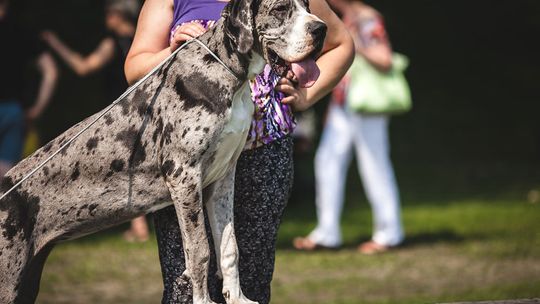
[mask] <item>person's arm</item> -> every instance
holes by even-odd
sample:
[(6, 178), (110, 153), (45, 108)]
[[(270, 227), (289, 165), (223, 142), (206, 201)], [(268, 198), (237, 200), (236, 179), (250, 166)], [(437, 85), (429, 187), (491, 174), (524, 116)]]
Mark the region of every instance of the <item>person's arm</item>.
[(331, 91), (333, 88), (345, 74), (352, 63), (354, 56), (354, 44), (350, 35), (343, 24), (330, 8), (325, 0), (310, 0), (310, 8), (312, 12), (326, 23), (328, 29), (323, 49), (322, 54), (316, 61), (321, 73), (318, 79), (312, 87), (308, 88), (297, 88), (289, 79), (285, 78), (281, 79), (280, 84), (275, 88), (288, 96), (281, 102), (291, 104), (298, 111), (302, 111), (307, 109)]
[(188, 23), (177, 27), (174, 31), (174, 35), (169, 42), (170, 28), (173, 18), (173, 2), (170, 0), (147, 0), (144, 4), (139, 17), (136, 33), (125, 63), (125, 72), (128, 83), (132, 84), (144, 76), (167, 57), (183, 43), (188, 40), (201, 35), (207, 30), (199, 23)]
[(57, 67), (50, 53), (44, 53), (39, 56), (37, 63), (38, 69), (42, 75), (41, 81), (36, 101), (34, 105), (27, 111), (26, 115), (29, 120), (34, 120), (39, 117), (48, 104), (51, 98), (55, 88), (58, 75)]
[[(370, 43), (366, 46), (359, 42), (355, 41), (356, 47), (356, 52), (361, 55), (376, 68), (384, 72), (389, 71), (392, 66), (392, 50), (387, 35), (382, 18), (376, 11), (370, 9), (365, 12), (370, 15), (371, 29), (368, 33), (363, 34), (368, 36)], [(358, 30), (358, 25), (356, 22), (352, 31), (353, 33), (354, 39), (359, 39), (360, 35), (354, 32)]]
[(369, 63), (373, 66), (379, 70), (385, 72), (390, 70), (392, 66), (392, 52), (390, 47), (388, 43), (382, 43), (363, 49), (356, 50), (358, 53), (366, 58)]
[(106, 38), (102, 40), (98, 46), (92, 53), (85, 57), (78, 53), (72, 50), (53, 33), (51, 32), (46, 32), (42, 35), (43, 38), (56, 53), (80, 76), (85, 76), (96, 71), (101, 69), (113, 59), (115, 55), (115, 50), (113, 38)]
[(128, 83), (132, 84), (142, 77), (172, 53), (169, 47), (169, 31), (173, 18), (173, 4), (171, 0), (146, 0), (143, 6), (139, 18), (133, 43), (127, 56), (125, 64), (125, 72)]
[[(343, 21), (353, 37), (355, 44), (357, 53), (365, 58), (376, 68), (382, 71), (388, 71), (392, 65), (392, 51), (390, 43), (389, 43), (382, 19), (379, 14), (372, 8), (365, 5), (353, 5), (349, 2), (345, 0), (329, 0), (329, 3), (343, 15)], [(374, 27), (371, 34), (375, 36), (377, 43), (373, 43), (366, 47), (362, 47), (359, 30), (359, 14), (367, 14), (372, 18), (376, 18), (377, 26)]]

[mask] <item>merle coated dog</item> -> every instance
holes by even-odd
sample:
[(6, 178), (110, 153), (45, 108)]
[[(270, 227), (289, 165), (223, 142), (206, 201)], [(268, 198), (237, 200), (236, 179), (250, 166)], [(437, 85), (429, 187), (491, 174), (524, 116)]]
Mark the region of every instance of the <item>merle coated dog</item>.
[[(231, 73), (199, 44), (191, 43), (171, 58), (153, 75), (26, 181), (0, 201), (0, 303), (33, 303), (37, 296), (41, 274), (46, 258), (56, 243), (96, 232), (174, 203), (181, 229), (186, 259), (186, 274), (193, 284), (193, 303), (212, 303), (207, 290), (208, 261), (210, 255), (203, 210), (206, 206), (216, 249), (220, 274), (223, 278), (223, 292), (227, 303), (254, 303), (242, 295), (239, 283), (238, 252), (233, 225), (233, 191), (235, 163), (245, 142), (253, 111), (248, 80), (261, 72), (266, 62), (281, 75), (292, 69), (301, 86), (310, 86), (319, 74), (313, 58), (321, 51), (326, 31), (325, 23), (308, 12), (306, 0), (234, 0), (226, 6), (219, 22), (199, 39), (223, 61)], [(92, 121), (100, 112), (74, 126), (10, 170), (2, 183), (2, 193), (6, 191)]]

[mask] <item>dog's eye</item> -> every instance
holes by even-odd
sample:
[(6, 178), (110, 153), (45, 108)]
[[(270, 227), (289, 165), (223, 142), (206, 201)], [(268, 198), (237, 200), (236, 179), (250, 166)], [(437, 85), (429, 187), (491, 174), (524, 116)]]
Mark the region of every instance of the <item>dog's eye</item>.
[(285, 4), (280, 4), (282, 5), (278, 5), (274, 7), (274, 11), (281, 13), (288, 11), (288, 6)]

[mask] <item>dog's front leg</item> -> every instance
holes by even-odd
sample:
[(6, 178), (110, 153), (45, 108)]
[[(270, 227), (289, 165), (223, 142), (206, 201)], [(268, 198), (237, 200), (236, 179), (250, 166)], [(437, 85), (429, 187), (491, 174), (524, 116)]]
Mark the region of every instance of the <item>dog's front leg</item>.
[(209, 295), (207, 281), (210, 252), (208, 240), (205, 227), (204, 218), (200, 172), (184, 170), (184, 174), (177, 179), (168, 178), (167, 183), (173, 200), (179, 223), (182, 236), (186, 265), (186, 272), (183, 274), (190, 278), (193, 288), (193, 304), (217, 304), (212, 302)]
[(236, 240), (233, 217), (234, 217), (234, 179), (235, 171), (234, 166), (222, 180), (217, 181), (213, 186), (213, 192), (207, 201), (207, 208), (209, 220), (211, 225), (218, 264), (218, 269), (220, 269), (223, 279), (223, 294), (227, 304), (258, 304), (255, 302), (251, 301), (244, 296), (241, 290), (240, 284), (238, 263), (239, 259), (239, 252)]

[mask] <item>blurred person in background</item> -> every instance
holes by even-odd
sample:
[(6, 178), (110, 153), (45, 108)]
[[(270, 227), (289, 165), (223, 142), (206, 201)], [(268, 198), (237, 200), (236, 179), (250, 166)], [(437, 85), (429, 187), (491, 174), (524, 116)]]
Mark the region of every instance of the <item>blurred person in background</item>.
[[(278, 75), (267, 65), (262, 73), (251, 81), (252, 96), (255, 107), (254, 114), (246, 145), (236, 165), (234, 204), (235, 231), (239, 252), (240, 283), (245, 296), (262, 304), (269, 303), (271, 284), (274, 268), (277, 233), (292, 184), (292, 141), (291, 134), (295, 126), (293, 110), (301, 111), (307, 109), (330, 91), (350, 66), (353, 54), (353, 42), (339, 18), (333, 13), (324, 0), (309, 0), (311, 10), (327, 23), (328, 29), (324, 48), (317, 62), (321, 73), (315, 84), (309, 88), (300, 88), (296, 82)], [(147, 0), (142, 9), (134, 42), (126, 63), (126, 73), (130, 82), (135, 82), (163, 60), (186, 41), (202, 34), (220, 18), (222, 9), (227, 5), (228, 0)], [(175, 209), (171, 206), (154, 213), (154, 218), (164, 285), (163, 303), (191, 303), (189, 279), (183, 275), (185, 264), (181, 235)], [(215, 263), (211, 263), (209, 274), (209, 289), (213, 298), (223, 298), (215, 273)]]
[[(43, 37), (50, 46), (66, 63), (74, 72), (80, 76), (85, 76), (98, 71), (106, 69), (105, 73), (106, 79), (106, 97), (111, 102), (120, 96), (128, 87), (126, 79), (124, 75), (124, 63), (132, 43), (136, 27), (136, 21), (141, 6), (137, 0), (107, 0), (105, 10), (105, 24), (108, 32), (93, 52), (85, 56), (71, 49), (54, 33), (49, 31), (44, 33)], [(128, 241), (134, 241), (143, 242), (148, 240), (149, 236), (149, 231), (145, 216), (141, 216), (131, 221), (131, 228), (124, 233), (124, 238)]]
[[(38, 35), (15, 23), (10, 15), (8, 0), (0, 0), (0, 39), (1, 43), (0, 50), (0, 180), (14, 164), (20, 160), (22, 152), (25, 127), (41, 116), (52, 96), (57, 78), (57, 70), (56, 65), (51, 55), (45, 51), (45, 47), (40, 42)], [(36, 65), (41, 77), (35, 102), (30, 108), (23, 110), (22, 101), (24, 91), (27, 87), (26, 75), (27, 68), (32, 65)]]
[[(342, 245), (340, 222), (344, 199), (344, 190), (348, 168), (350, 164), (353, 147), (355, 151), (359, 170), (365, 191), (372, 208), (374, 227), (372, 239), (359, 245), (358, 250), (364, 254), (374, 254), (383, 252), (400, 244), (404, 238), (401, 220), (399, 194), (390, 158), (388, 132), (389, 116), (384, 114), (364, 114), (347, 109), (347, 93), (350, 76), (348, 72), (333, 91), (331, 103), (329, 107), (326, 122), (315, 159), (317, 226), (307, 237), (296, 237), (292, 243), (297, 250), (314, 250), (318, 248), (336, 248)], [(373, 8), (358, 0), (329, 0), (330, 4), (337, 10), (354, 39), (357, 56), (361, 56), (376, 69), (384, 73), (392, 69), (392, 49), (387, 37), (382, 16)]]

